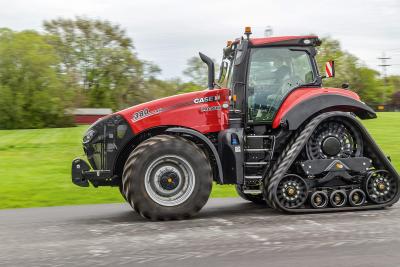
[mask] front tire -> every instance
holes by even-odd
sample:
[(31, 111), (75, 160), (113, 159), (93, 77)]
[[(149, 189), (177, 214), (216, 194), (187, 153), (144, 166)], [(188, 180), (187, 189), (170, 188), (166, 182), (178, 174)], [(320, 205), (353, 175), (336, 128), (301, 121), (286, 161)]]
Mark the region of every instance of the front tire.
[(123, 190), (123, 187), (122, 182), (119, 186), (119, 190), (121, 194), (121, 195), (126, 202), (131, 205), (131, 206), (134, 210), (135, 211), (138, 213), (139, 213), (136, 207), (132, 205), (130, 201), (128, 201)]
[(122, 180), (123, 184), (123, 192), (131, 206), (140, 214), (144, 217), (153, 220), (167, 220), (182, 219), (190, 217), (197, 213), (206, 203), (211, 192), (212, 184), (212, 172), (210, 164), (206, 156), (202, 150), (192, 142), (179, 136), (164, 135), (161, 135), (150, 138), (139, 145), (132, 151), (125, 164)]

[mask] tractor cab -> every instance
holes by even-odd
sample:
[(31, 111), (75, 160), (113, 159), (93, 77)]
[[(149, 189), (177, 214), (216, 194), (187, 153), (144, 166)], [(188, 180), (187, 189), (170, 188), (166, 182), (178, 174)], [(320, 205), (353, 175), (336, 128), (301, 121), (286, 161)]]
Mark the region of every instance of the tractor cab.
[(217, 84), (230, 88), (232, 93), (232, 100), (231, 105), (232, 109), (242, 112), (246, 114), (246, 123), (251, 124), (271, 124), (278, 110), (286, 96), (295, 89), (301, 87), (321, 87), (321, 80), (315, 59), (316, 51), (315, 47), (321, 44), (320, 40), (315, 36), (289, 36), (285, 37), (249, 38), (251, 31), (247, 26), (245, 33), (248, 37), (238, 39), (233, 42), (228, 42), (227, 46), (224, 50), (220, 73), (220, 77)]
[[(317, 36), (294, 36), (255, 38), (250, 38), (251, 29), (246, 26), (245, 33), (246, 37), (237, 39), (233, 42), (228, 42), (224, 49), (219, 78), (214, 84), (212, 75), (213, 66), (209, 59), (201, 54), (201, 58), (209, 65), (209, 88), (220, 87), (230, 88), (229, 128), (219, 133), (219, 150), (224, 151), (223, 156), (227, 161), (222, 161), (226, 183), (235, 183), (239, 185), (239, 192), (247, 194), (259, 194), (262, 180), (272, 161), (276, 160), (279, 153), (286, 145), (288, 138), (292, 133), (285, 127), (279, 127), (287, 121), (281, 119), (279, 111), (292, 92), (303, 89), (310, 93), (316, 89), (321, 89), (322, 79), (319, 73), (315, 57), (317, 53), (316, 49), (321, 43)], [(227, 157), (226, 151), (230, 151), (231, 157)], [(299, 119), (295, 117), (294, 121), (301, 123)], [(238, 137), (238, 143), (231, 137)], [(239, 148), (234, 144), (241, 144)]]

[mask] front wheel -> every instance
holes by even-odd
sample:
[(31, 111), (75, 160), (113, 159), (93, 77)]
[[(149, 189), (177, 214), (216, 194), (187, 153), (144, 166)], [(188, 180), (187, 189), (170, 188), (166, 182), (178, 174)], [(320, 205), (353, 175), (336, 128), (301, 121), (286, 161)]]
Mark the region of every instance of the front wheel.
[(130, 155), (125, 165), (122, 179), (123, 185), (123, 192), (129, 202), (143, 217), (155, 220), (161, 220), (182, 219), (190, 217), (199, 211), (206, 203), (211, 192), (212, 184), (212, 172), (210, 164), (206, 156), (202, 150), (192, 142), (178, 136), (160, 135), (151, 138), (140, 144)]

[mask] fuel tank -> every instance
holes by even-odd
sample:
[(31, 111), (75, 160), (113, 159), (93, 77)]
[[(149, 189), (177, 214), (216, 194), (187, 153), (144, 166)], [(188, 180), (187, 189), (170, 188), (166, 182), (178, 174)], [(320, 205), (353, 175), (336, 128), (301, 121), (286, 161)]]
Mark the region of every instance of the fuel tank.
[(229, 98), (229, 89), (218, 89), (199, 91), (171, 96), (140, 104), (123, 110), (116, 113), (124, 117), (131, 127), (134, 134), (139, 133), (148, 129), (160, 126), (178, 126), (190, 128), (198, 131), (202, 133), (218, 132), (227, 128), (228, 124)]

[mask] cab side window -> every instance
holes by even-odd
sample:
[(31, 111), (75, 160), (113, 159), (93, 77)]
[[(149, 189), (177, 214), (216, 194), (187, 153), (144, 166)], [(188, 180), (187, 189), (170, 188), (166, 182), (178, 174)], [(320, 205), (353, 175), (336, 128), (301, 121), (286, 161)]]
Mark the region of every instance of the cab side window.
[(301, 85), (313, 82), (314, 78), (313, 70), (310, 58), (306, 51), (291, 50), (290, 48), (276, 48), (266, 47), (264, 48), (252, 48), (250, 55), (250, 61), (247, 85), (248, 95), (248, 118), (249, 122), (268, 122), (272, 121), (275, 114), (281, 103), (287, 94), (293, 89)]

